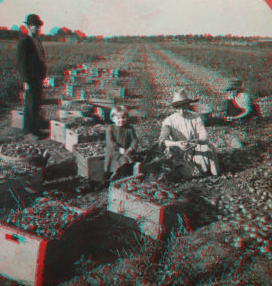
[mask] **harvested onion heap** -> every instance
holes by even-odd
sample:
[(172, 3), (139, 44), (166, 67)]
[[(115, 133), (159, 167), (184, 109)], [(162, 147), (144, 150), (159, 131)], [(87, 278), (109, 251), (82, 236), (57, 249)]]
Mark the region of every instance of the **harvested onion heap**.
[(79, 135), (86, 136), (91, 135), (100, 137), (102, 140), (105, 136), (105, 126), (101, 124), (95, 124), (97, 125), (89, 126), (74, 126), (77, 128), (72, 127), (68, 128), (71, 129)]
[(49, 199), (43, 199), (43, 201), (35, 205), (35, 208), (27, 208), (20, 212), (16, 212), (11, 209), (10, 213), (1, 219), (4, 222), (20, 228), (25, 230), (25, 231), (51, 239), (53, 239), (61, 236), (67, 228), (75, 222), (82, 214), (72, 211), (59, 202), (49, 201)]
[(82, 156), (87, 157), (102, 155), (106, 154), (105, 153), (105, 145), (106, 145), (105, 141), (95, 141), (97, 142), (93, 142), (83, 143), (75, 145), (75, 151), (76, 151), (82, 155)]
[(144, 178), (135, 178), (121, 182), (115, 182), (114, 185), (116, 187), (134, 195), (138, 196), (142, 199), (151, 202), (164, 205), (165, 204), (171, 203), (173, 200), (177, 198), (177, 196), (171, 192), (166, 189), (170, 187), (165, 183), (161, 182), (157, 182), (157, 180), (152, 181), (152, 175)]
[(87, 112), (91, 112), (89, 113), (93, 112), (93, 108), (94, 109), (92, 105), (85, 103), (71, 102), (71, 103), (67, 105), (62, 107), (61, 109), (69, 111), (76, 111)]
[(6, 165), (0, 167), (0, 183), (3, 183), (8, 180), (12, 179), (16, 179), (19, 177), (17, 176), (29, 175), (33, 175), (39, 173), (37, 172), (42, 172), (42, 168), (33, 166), (24, 162), (19, 162), (15, 164), (4, 164)]
[(65, 124), (65, 127), (71, 129), (76, 129), (82, 126), (89, 126), (95, 124), (96, 120), (94, 118), (86, 117), (74, 117), (72, 118), (66, 118), (54, 119), (54, 120), (62, 123)]
[(243, 248), (246, 244), (248, 248), (258, 249), (262, 253), (271, 253), (272, 247), (270, 238), (271, 234), (272, 210), (272, 206), (270, 202), (266, 204), (265, 203), (248, 205), (244, 203), (241, 197), (236, 198), (229, 196), (222, 196), (219, 198), (211, 200), (212, 204), (218, 207), (222, 214), (217, 217), (224, 223), (228, 223), (233, 230), (232, 234), (226, 236), (225, 241), (237, 248)]
[(34, 157), (38, 157), (42, 155), (42, 152), (40, 148), (33, 146), (29, 144), (3, 144), (5, 145), (1, 145), (0, 150), (1, 150), (1, 154), (11, 157), (20, 159), (21, 158)]
[[(0, 184), (10, 179), (15, 179), (21, 175), (32, 175), (38, 172), (41, 172), (41, 168), (34, 166), (30, 164), (26, 161), (22, 160), (22, 161), (7, 162), (1, 161), (0, 172)], [(1, 154), (14, 158), (23, 159), (27, 157), (35, 158), (36, 157), (40, 157), (42, 153), (40, 149), (36, 147), (30, 145), (24, 144), (5, 144), (0, 147), (1, 149)]]

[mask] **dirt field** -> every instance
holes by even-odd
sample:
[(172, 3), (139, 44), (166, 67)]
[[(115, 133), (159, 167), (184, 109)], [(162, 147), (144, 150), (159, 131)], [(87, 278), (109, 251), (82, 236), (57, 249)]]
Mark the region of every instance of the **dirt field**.
[[(9, 127), (10, 110), (18, 107), (19, 102), (9, 102), (1, 108), (0, 124), (1, 128), (0, 143), (18, 142), (31, 144), (49, 150), (51, 157), (47, 165), (48, 173), (43, 185), (43, 191), (37, 195), (28, 197), (25, 202), (25, 208), (38, 208), (40, 201), (46, 198), (54, 202), (69, 203), (89, 210), (84, 229), (85, 244), (69, 263), (61, 268), (59, 281), (48, 282), (55, 285), (202, 285), (271, 285), (272, 262), (271, 247), (272, 194), (271, 189), (272, 168), (271, 149), (271, 97), (256, 99), (262, 107), (262, 117), (256, 125), (225, 125), (220, 119), (224, 97), (223, 90), (229, 80), (220, 73), (190, 63), (180, 57), (161, 49), (158, 45), (143, 44), (139, 45), (115, 45), (111, 50), (109, 45), (96, 47), (92, 44), (93, 54), (99, 54), (99, 47), (105, 59), (92, 61), (92, 67), (121, 69), (134, 79), (134, 86), (149, 104), (148, 116), (135, 125), (141, 147), (150, 147), (158, 139), (162, 120), (174, 111), (164, 106), (171, 101), (173, 92), (184, 84), (194, 83), (187, 87), (191, 98), (199, 98), (201, 103), (210, 105), (213, 110), (213, 117), (206, 126), (211, 143), (217, 148), (220, 162), (221, 174), (217, 177), (196, 178), (169, 183), (169, 188), (177, 197), (178, 202), (185, 202), (180, 214), (183, 218), (167, 241), (156, 241), (141, 234), (135, 221), (106, 211), (108, 200), (108, 188), (90, 183), (74, 174), (73, 170), (53, 169), (56, 163), (73, 158), (73, 154), (65, 149), (61, 145), (46, 138), (39, 141), (32, 141), (20, 131)], [(57, 106), (53, 104), (42, 105), (42, 112), (47, 119), (55, 117)], [(11, 209), (17, 209), (18, 205), (14, 202), (9, 206), (1, 206), (1, 218)], [(2, 277), (3, 285), (21, 285)], [(234, 141), (238, 139), (241, 144), (239, 148), (235, 147)], [(54, 53), (48, 57), (54, 59)]]

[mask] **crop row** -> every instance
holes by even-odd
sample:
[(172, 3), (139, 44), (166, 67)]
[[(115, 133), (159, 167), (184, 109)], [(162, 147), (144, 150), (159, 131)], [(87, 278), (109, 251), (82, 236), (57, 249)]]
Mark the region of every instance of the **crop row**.
[[(120, 58), (120, 55), (124, 56), (123, 52), (127, 49), (127, 45), (113, 44), (108, 45), (106, 44), (91, 44), (73, 45), (69, 44), (65, 45), (57, 44), (45, 46), (45, 50), (47, 63), (47, 74), (52, 76), (63, 77), (63, 71), (67, 69), (73, 68), (77, 65), (85, 62), (95, 64), (101, 60), (106, 58), (110, 61), (116, 57), (116, 53)], [(16, 48), (12, 49), (5, 49), (5, 52), (0, 54), (0, 63), (1, 67), (0, 76), (0, 96), (3, 101), (17, 98), (22, 85), (22, 83), (16, 70)]]
[(272, 91), (270, 83), (272, 64), (272, 54), (266, 53), (259, 51), (247, 51), (249, 52), (242, 51), (240, 52), (236, 50), (225, 52), (227, 51), (216, 49), (201, 49), (198, 47), (191, 46), (174, 43), (160, 43), (159, 45), (160, 49), (171, 52), (178, 56), (180, 56), (187, 61), (191, 62), (200, 66), (203, 66), (216, 71), (225, 76), (239, 78), (243, 80), (246, 91), (254, 97), (261, 97), (271, 95)]

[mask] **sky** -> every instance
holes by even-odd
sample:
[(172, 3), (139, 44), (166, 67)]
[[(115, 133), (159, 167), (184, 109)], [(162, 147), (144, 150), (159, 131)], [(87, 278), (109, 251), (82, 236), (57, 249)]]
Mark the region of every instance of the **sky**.
[[(110, 36), (129, 35), (153, 35), (200, 34), (223, 35), (230, 34), (240, 36), (253, 36), (272, 37), (272, 0), (0, 0), (0, 26), (5, 26), (9, 28), (15, 25), (20, 26), (25, 19), (25, 15), (34, 13), (39, 15), (43, 22), (42, 33), (48, 34), (55, 27), (65, 27), (74, 31), (79, 29), (89, 36), (96, 35)], [(270, 1), (271, 7), (268, 4)]]

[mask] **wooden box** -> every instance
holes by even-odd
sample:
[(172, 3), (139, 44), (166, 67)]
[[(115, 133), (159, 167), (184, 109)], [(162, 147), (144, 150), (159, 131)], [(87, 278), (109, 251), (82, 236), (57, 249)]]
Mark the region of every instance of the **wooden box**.
[(79, 256), (82, 252), (83, 238), (82, 225), (84, 225), (83, 218), (73, 223), (64, 233), (61, 237), (50, 239), (34, 234), (29, 233), (22, 229), (2, 223), (0, 223), (0, 242), (1, 246), (0, 251), (0, 274), (12, 280), (16, 280), (24, 285), (45, 286), (57, 285), (66, 279), (62, 272), (64, 268), (70, 267), (70, 271), (72, 271), (71, 265), (74, 261), (75, 255)]
[(94, 83), (94, 80), (92, 75), (85, 75), (81, 77), (81, 83), (87, 84), (91, 84)]
[(75, 160), (77, 165), (77, 174), (83, 177), (87, 178), (91, 181), (105, 182), (104, 181), (104, 159), (105, 155), (94, 156), (90, 157), (85, 157), (78, 152), (74, 151)]
[(85, 101), (84, 100), (78, 99), (66, 98), (62, 98), (64, 99), (59, 99), (58, 101), (58, 105), (64, 107), (70, 106), (72, 104), (76, 102), (80, 103)]
[(21, 230), (12, 226), (0, 224), (0, 240), (1, 246), (0, 253), (1, 251), (0, 260), (0, 273), (9, 279), (16, 280), (21, 283), (25, 285), (32, 285), (39, 286), (43, 285), (43, 279), (44, 261), (48, 240), (37, 236), (25, 233)]
[(11, 110), (10, 115), (10, 127), (18, 128), (19, 129), (23, 129), (24, 127), (24, 112), (19, 110)]
[(54, 120), (50, 120), (50, 134), (49, 138), (54, 141), (64, 144), (65, 142), (65, 123), (59, 122)]
[(66, 88), (65, 92), (66, 96), (71, 97), (76, 97), (77, 99), (81, 99), (81, 97), (84, 97), (84, 93), (81, 86), (73, 84), (68, 84), (66, 87)]
[(68, 73), (70, 75), (74, 76), (80, 73), (80, 69), (71, 69), (73, 70), (69, 70)]
[(89, 142), (99, 140), (105, 140), (105, 135), (104, 133), (95, 135), (90, 135), (84, 136), (80, 134), (78, 134), (74, 131), (70, 129), (67, 128), (65, 131), (65, 149), (71, 152), (73, 152), (73, 146), (77, 144)]
[(117, 183), (120, 182), (131, 179), (131, 177), (115, 182), (111, 183), (109, 191), (109, 198), (108, 211), (121, 214), (125, 216), (136, 220), (140, 231), (151, 238), (159, 240), (169, 236), (173, 226), (176, 221), (176, 204), (173, 202), (167, 204), (161, 205), (157, 204), (153, 202), (146, 201), (136, 195), (130, 193), (117, 187)]
[(86, 115), (86, 114), (80, 111), (73, 111), (61, 110), (57, 110), (57, 118), (60, 119), (64, 119), (72, 117), (85, 117)]
[(43, 82), (43, 86), (46, 87), (54, 87), (54, 78), (53, 78), (48, 77), (44, 79)]

